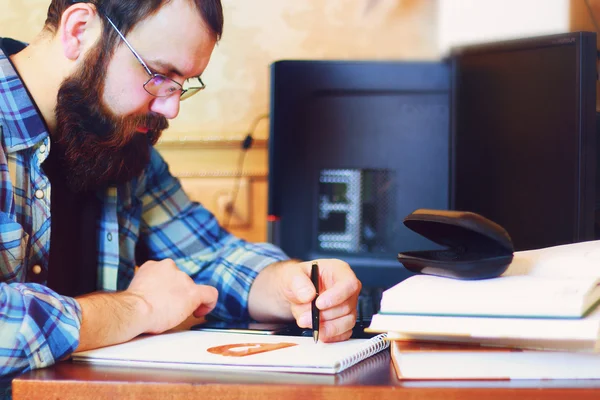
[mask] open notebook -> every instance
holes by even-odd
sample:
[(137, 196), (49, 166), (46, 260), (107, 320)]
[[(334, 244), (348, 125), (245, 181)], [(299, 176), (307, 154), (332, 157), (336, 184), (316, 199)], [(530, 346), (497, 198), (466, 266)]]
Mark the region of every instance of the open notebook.
[(73, 361), (107, 365), (186, 369), (221, 370), (231, 371), (242, 370), (317, 373), (322, 374), (336, 374), (365, 359), (383, 350), (389, 346), (384, 334), (368, 339), (353, 339), (343, 342), (326, 344), (320, 342), (315, 344), (312, 338), (289, 336), (240, 334), (196, 331), (186, 331), (150, 336), (142, 336), (125, 343), (73, 354)]

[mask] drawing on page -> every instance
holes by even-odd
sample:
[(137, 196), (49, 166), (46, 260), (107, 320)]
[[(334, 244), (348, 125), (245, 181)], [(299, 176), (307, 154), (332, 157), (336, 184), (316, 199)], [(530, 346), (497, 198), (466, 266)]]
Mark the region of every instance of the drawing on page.
[(243, 343), (222, 345), (208, 348), (207, 351), (214, 354), (231, 357), (241, 357), (272, 351), (298, 345), (295, 343), (282, 342), (280, 343)]

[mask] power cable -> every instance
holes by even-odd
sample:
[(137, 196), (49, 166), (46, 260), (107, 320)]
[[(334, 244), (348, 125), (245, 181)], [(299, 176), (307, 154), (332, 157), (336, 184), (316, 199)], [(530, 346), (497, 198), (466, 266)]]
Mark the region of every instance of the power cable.
[(235, 203), (236, 203), (243, 175), (243, 171), (244, 163), (247, 152), (253, 144), (253, 135), (257, 127), (261, 120), (269, 118), (269, 114), (263, 114), (256, 117), (252, 123), (245, 137), (242, 141), (241, 152), (238, 158), (236, 178), (233, 189), (231, 201), (225, 206), (225, 219), (223, 225), (224, 230), (228, 228), (232, 215), (235, 209)]

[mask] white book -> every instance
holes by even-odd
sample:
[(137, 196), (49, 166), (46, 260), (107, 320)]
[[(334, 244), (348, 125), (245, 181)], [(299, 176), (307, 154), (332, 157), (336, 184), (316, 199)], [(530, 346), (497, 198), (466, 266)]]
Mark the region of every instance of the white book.
[(476, 343), (497, 346), (550, 350), (558, 350), (599, 351), (600, 319), (600, 307), (591, 314), (584, 318), (578, 319), (536, 318), (503, 318), (481, 317), (441, 316), (390, 314), (377, 314), (373, 316), (368, 331), (373, 332), (388, 332), (388, 338), (408, 340), (423, 340), (460, 343)]
[(476, 343), (491, 346), (517, 347), (527, 349), (548, 350), (583, 351), (596, 352), (600, 351), (600, 308), (585, 318), (578, 319), (524, 318), (457, 317), (418, 315), (390, 315), (378, 314), (374, 315), (367, 331), (372, 332), (387, 332), (390, 339), (463, 343)]
[(532, 379), (540, 380), (555, 379), (600, 379), (600, 353), (559, 352), (492, 348), (469, 346), (460, 346), (444, 344), (394, 341), (391, 346), (391, 358), (398, 377), (402, 380), (509, 380)]
[(301, 372), (323, 374), (336, 374), (381, 351), (389, 346), (389, 342), (385, 340), (385, 335), (379, 335), (370, 339), (351, 339), (347, 341), (327, 344), (322, 342), (314, 343), (312, 337), (243, 334), (195, 331), (185, 331), (156, 335), (142, 336), (128, 342), (98, 349), (75, 353), (71, 356), (75, 362), (106, 365), (201, 370), (245, 371)]
[(381, 303), (380, 314), (393, 314), (524, 317), (539, 317), (580, 318), (592, 309), (600, 299), (600, 241), (591, 241), (526, 251), (515, 252), (513, 261), (502, 275), (497, 278), (481, 280), (459, 280), (435, 276), (417, 275), (408, 278), (383, 293)]

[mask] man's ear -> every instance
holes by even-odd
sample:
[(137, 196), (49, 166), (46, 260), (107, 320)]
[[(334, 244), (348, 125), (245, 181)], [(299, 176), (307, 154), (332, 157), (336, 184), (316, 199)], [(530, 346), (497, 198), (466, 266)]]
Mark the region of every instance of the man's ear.
[(101, 31), (97, 18), (98, 14), (94, 6), (88, 3), (77, 3), (66, 9), (62, 15), (58, 33), (65, 57), (73, 61), (77, 60), (90, 47), (95, 43)]

